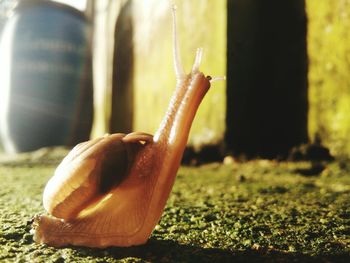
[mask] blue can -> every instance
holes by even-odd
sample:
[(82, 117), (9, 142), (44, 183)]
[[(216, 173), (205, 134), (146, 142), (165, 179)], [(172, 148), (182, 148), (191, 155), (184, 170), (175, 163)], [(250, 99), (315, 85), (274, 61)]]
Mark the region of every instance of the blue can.
[(73, 145), (88, 139), (91, 132), (93, 109), (92, 72), (90, 25), (82, 13), (70, 7), (64, 5), (42, 0), (30, 1), (20, 1), (20, 3), (5, 25), (0, 44), (0, 132), (1, 140), (6, 152), (22, 152), (35, 150), (42, 147), (61, 145)]

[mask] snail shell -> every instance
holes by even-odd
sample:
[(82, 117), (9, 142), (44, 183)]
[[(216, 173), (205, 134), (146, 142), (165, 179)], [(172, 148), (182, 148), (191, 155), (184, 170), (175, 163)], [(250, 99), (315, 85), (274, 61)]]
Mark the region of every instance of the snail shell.
[(119, 132), (118, 134), (108, 135), (97, 139), (82, 143), (73, 148), (71, 152), (66, 156), (57, 168), (54, 176), (50, 179), (45, 188), (43, 198), (44, 208), (52, 215), (58, 218), (69, 220), (76, 218), (82, 210), (100, 199), (113, 188), (120, 184), (129, 172), (133, 164), (136, 155), (145, 144), (152, 141), (153, 136), (143, 133), (134, 133), (126, 135)]
[[(152, 148), (153, 140), (151, 135), (143, 133), (132, 133), (127, 135), (123, 134), (115, 134), (109, 135), (77, 145), (63, 160), (56, 170), (54, 175), (47, 184), (44, 191), (44, 207), (53, 217), (41, 216), (36, 218), (35, 239), (40, 242), (49, 244), (53, 246), (61, 246), (69, 244), (97, 247), (102, 247), (114, 245), (125, 246), (144, 242), (148, 239), (136, 239), (132, 236), (138, 232), (143, 222), (145, 210), (144, 204), (151, 198), (152, 184), (149, 177), (143, 178), (142, 174), (147, 170), (151, 172), (153, 164), (150, 160), (154, 150), (146, 151), (151, 154), (143, 154), (142, 159), (136, 160), (137, 155), (147, 148)], [(148, 160), (145, 167), (142, 160)], [(137, 172), (142, 169), (142, 173)]]

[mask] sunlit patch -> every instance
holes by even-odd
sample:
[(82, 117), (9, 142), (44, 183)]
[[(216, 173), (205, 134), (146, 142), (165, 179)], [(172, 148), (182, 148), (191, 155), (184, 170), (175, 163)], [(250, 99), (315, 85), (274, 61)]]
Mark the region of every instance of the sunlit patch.
[(114, 193), (108, 193), (100, 199), (97, 200), (91, 204), (86, 208), (84, 209), (79, 213), (77, 218), (82, 218), (94, 213), (101, 208), (112, 198), (113, 194)]
[(75, 1), (67, 0), (52, 0), (52, 1), (61, 3), (66, 4), (72, 6), (81, 11), (85, 11), (87, 3), (87, 0), (73, 0)]
[(8, 126), (8, 118), (10, 118), (8, 110), (9, 110), (10, 91), (11, 83), (12, 55), (13, 51), (12, 50), (14, 35), (15, 30), (14, 29), (17, 23), (18, 17), (13, 17), (10, 22), (8, 22), (2, 34), (0, 45), (0, 138), (5, 148), (9, 152), (15, 152), (15, 149), (9, 133)]
[(145, 145), (147, 142), (145, 140), (141, 140), (138, 142), (142, 145)]

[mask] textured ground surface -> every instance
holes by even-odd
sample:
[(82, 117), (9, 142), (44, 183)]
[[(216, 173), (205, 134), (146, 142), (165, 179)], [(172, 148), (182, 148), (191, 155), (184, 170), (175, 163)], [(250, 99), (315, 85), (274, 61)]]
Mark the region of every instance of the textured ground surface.
[(310, 163), (280, 163), (268, 161), (253, 161), (245, 163), (211, 164), (199, 167), (181, 167), (174, 188), (160, 223), (156, 228), (149, 242), (144, 246), (129, 248), (90, 249), (86, 248), (69, 248), (57, 249), (33, 243), (30, 231), (32, 218), (35, 214), (44, 213), (41, 201), (43, 187), (65, 151), (61, 149), (53, 151), (41, 150), (30, 155), (24, 155), (16, 159), (0, 158), (0, 262), (116, 262), (120, 260), (128, 262), (262, 262), (350, 262), (350, 163), (346, 161), (336, 161), (325, 166), (310, 169)]

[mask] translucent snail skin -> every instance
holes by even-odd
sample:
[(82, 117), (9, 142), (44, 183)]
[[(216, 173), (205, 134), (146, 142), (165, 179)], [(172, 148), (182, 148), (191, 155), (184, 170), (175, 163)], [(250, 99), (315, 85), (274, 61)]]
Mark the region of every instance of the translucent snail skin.
[(200, 103), (210, 87), (211, 81), (223, 78), (212, 78), (199, 71), (203, 49), (198, 49), (192, 69), (189, 74), (185, 74), (180, 61), (177, 41), (175, 7), (173, 7), (174, 65), (177, 82), (176, 88), (164, 117), (154, 136), (140, 132), (125, 134), (120, 133), (108, 135), (82, 143), (73, 148), (57, 168), (54, 175), (47, 184), (44, 191), (43, 199), (44, 207), (50, 215), (36, 216), (33, 224), (34, 240), (39, 243), (45, 243), (52, 246), (59, 247), (71, 245), (103, 248), (111, 246), (124, 247), (143, 244), (147, 241), (161, 216), (174, 182), (188, 138), (191, 125)]

